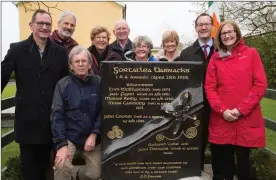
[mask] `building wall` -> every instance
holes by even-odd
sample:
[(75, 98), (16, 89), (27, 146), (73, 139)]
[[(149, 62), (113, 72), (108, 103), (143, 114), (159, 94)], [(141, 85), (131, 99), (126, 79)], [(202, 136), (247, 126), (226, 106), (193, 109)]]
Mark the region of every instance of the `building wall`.
[[(57, 5), (57, 2), (43, 2), (50, 7), (57, 7), (49, 9), (53, 19), (53, 30), (57, 29), (57, 23), (59, 16), (61, 12), (60, 10), (70, 10), (76, 15), (77, 19), (77, 23), (75, 31), (73, 37), (79, 44), (85, 47), (89, 47), (91, 45), (90, 34), (91, 29), (96, 25), (101, 25), (106, 26), (109, 30), (112, 36), (110, 42), (114, 41), (115, 37), (113, 34), (114, 24), (116, 20), (123, 18), (122, 13), (123, 7), (118, 4), (114, 2), (59, 2)], [(33, 11), (25, 12), (25, 9), (23, 5), (19, 5), (20, 29), (20, 38), (21, 40), (25, 39), (29, 36), (31, 32), (28, 23), (29, 25)], [(35, 3), (27, 3), (23, 4), (29, 9), (37, 9), (38, 5)], [(47, 10), (47, 8), (41, 4), (40, 8)]]

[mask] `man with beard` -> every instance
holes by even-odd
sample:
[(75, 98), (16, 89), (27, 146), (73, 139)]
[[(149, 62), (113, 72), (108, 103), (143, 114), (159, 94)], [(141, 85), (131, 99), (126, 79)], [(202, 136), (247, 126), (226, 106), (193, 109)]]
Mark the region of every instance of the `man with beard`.
[(58, 29), (54, 31), (50, 37), (51, 41), (56, 43), (62, 46), (67, 50), (68, 54), (70, 53), (71, 49), (77, 45), (79, 44), (73, 39), (71, 37), (73, 34), (75, 30), (76, 22), (76, 18), (74, 14), (70, 11), (66, 11), (61, 14), (57, 26), (58, 24)]
[[(203, 83), (204, 85), (205, 76), (209, 61), (214, 51), (213, 40), (212, 36), (211, 36), (213, 28), (213, 20), (212, 18), (209, 14), (203, 13), (196, 18), (195, 23), (195, 29), (198, 35), (198, 39), (190, 46), (183, 50), (182, 51), (180, 55), (180, 61), (192, 61), (203, 62), (204, 68), (203, 79)], [(206, 147), (208, 140), (208, 132), (209, 118), (211, 110), (210, 106), (206, 97), (205, 90), (204, 91), (204, 112), (202, 122), (201, 120), (203, 134), (202, 135), (202, 156), (201, 167), (203, 171), (204, 165), (205, 147)]]
[(21, 166), (23, 180), (46, 180), (46, 172), (50, 164), (51, 151), (53, 146), (53, 142), (51, 130), (50, 116), (53, 97), (56, 83), (63, 77), (68, 75), (68, 56), (65, 49), (56, 44), (51, 42), (49, 38), (52, 28), (52, 17), (47, 11), (40, 9), (35, 11), (29, 24), (32, 34), (25, 40), (11, 44), (7, 54), (1, 64), (1, 69), (2, 91), (8, 83), (10, 76), (13, 71), (15, 72), (16, 86), (17, 90), (15, 100), (15, 123), (14, 127), (15, 133), (15, 140), (18, 144), (19, 142)]
[(132, 41), (128, 38), (130, 31), (128, 24), (125, 19), (123, 19), (116, 21), (115, 26), (113, 32), (116, 37), (116, 40), (112, 43), (110, 44), (110, 48), (114, 51), (121, 55), (121, 59), (124, 60), (126, 60), (125, 56), (124, 56), (126, 52), (132, 50)]

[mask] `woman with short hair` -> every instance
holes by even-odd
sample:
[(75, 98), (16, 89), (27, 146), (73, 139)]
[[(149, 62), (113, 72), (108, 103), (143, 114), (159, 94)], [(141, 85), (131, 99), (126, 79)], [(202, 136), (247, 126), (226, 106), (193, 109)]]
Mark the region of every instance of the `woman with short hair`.
[(265, 147), (265, 123), (261, 111), (260, 102), (264, 95), (267, 87), (267, 79), (261, 59), (256, 49), (245, 45), (240, 29), (236, 23), (232, 21), (227, 21), (220, 24), (215, 39), (215, 51), (210, 60), (206, 74), (205, 87), (206, 94), (212, 110), (210, 115), (209, 132), (209, 140), (211, 149), (212, 159), (213, 179), (223, 180), (221, 179), (233, 180), (235, 169), (234, 153), (237, 159), (237, 173), (238, 179), (247, 180), (256, 178), (251, 177), (250, 150), (253, 148), (258, 148)]
[(91, 30), (90, 37), (92, 44), (88, 49), (91, 54), (93, 58), (93, 62), (92, 69), (94, 73), (95, 74), (99, 75), (100, 73), (100, 65), (101, 61), (119, 60), (118, 61), (122, 60), (121, 56), (117, 53), (111, 50), (111, 48), (109, 48), (109, 42), (111, 34), (110, 33), (106, 27), (102, 26), (96, 26)]
[(163, 34), (162, 41), (162, 45), (163, 49), (162, 49), (154, 56), (161, 61), (167, 61), (171, 62), (176, 61), (179, 59), (181, 51), (180, 53), (179, 46), (179, 38), (178, 33), (174, 30), (170, 30), (172, 31), (167, 31)]
[(151, 51), (153, 47), (153, 45), (152, 40), (147, 36), (139, 36), (135, 38), (132, 45), (133, 46), (133, 50), (126, 52), (125, 55), (126, 59), (130, 61), (157, 61), (159, 60), (155, 58), (151, 55)]

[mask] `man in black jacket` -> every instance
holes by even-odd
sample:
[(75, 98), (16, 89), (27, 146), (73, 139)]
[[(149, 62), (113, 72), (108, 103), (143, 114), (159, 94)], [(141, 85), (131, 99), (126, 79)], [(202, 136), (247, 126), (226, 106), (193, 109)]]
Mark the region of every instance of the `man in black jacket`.
[(17, 90), (15, 100), (15, 141), (20, 145), (20, 155), (22, 170), (22, 175), (24, 180), (46, 180), (46, 171), (49, 166), (53, 142), (52, 137), (50, 119), (51, 108), (52, 100), (56, 83), (62, 78), (68, 74), (68, 56), (65, 49), (57, 44), (51, 43), (49, 36), (51, 32), (52, 24), (52, 20), (51, 16), (47, 11), (39, 9), (35, 11), (29, 24), (32, 34), (25, 40), (11, 44), (7, 54), (1, 64), (2, 82), (2, 92), (8, 82), (11, 74), (15, 70), (16, 86)]
[[(180, 61), (192, 61), (203, 62), (204, 68), (203, 84), (204, 84), (205, 76), (209, 61), (213, 53), (214, 49), (212, 36), (213, 24), (213, 20), (212, 18), (209, 14), (203, 13), (196, 18), (195, 23), (195, 29), (198, 35), (198, 39), (190, 46), (183, 50), (182, 51), (180, 55)], [(206, 97), (205, 90), (204, 93), (204, 112), (202, 122), (201, 121), (203, 133), (202, 146), (202, 158), (201, 167), (203, 171), (204, 166), (204, 162), (205, 148), (207, 144), (208, 140), (208, 130), (209, 118), (211, 110), (210, 106)]]
[(116, 40), (112, 43), (110, 44), (110, 48), (114, 51), (121, 55), (121, 59), (125, 61), (126, 59), (124, 55), (125, 55), (125, 53), (132, 49), (132, 41), (128, 38), (130, 31), (128, 24), (126, 21), (127, 20), (121, 19), (123, 20), (118, 20), (115, 24), (115, 26), (113, 32), (116, 37)]

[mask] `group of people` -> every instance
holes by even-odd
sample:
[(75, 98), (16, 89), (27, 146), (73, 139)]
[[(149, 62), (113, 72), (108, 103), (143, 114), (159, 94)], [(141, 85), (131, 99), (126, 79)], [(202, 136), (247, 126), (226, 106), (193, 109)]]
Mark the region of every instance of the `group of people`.
[[(203, 84), (204, 100), (204, 115), (201, 123), (203, 128), (203, 141), (201, 157), (202, 170), (203, 168), (205, 147), (209, 139), (211, 147), (213, 176), (213, 180), (232, 180), (235, 174), (242, 180), (253, 179), (251, 175), (250, 152), (251, 148), (265, 147), (265, 126), (260, 107), (260, 101), (264, 95), (267, 85), (266, 77), (261, 59), (256, 49), (247, 46), (236, 23), (232, 21), (226, 21), (221, 23), (214, 40), (211, 36), (213, 28), (213, 20), (211, 16), (205, 13), (199, 15), (195, 21), (195, 30), (199, 38), (191, 46), (179, 51), (179, 37), (176, 31), (168, 31), (163, 34), (162, 41), (163, 49), (154, 56), (150, 53), (154, 45), (148, 36), (138, 36), (132, 42), (129, 38), (130, 28), (125, 20), (118, 20), (115, 24), (113, 32), (116, 37), (115, 41), (109, 44), (111, 34), (106, 27), (96, 26), (90, 32), (91, 46), (87, 48), (83, 48), (72, 38), (77, 22), (75, 15), (69, 11), (63, 12), (58, 21), (58, 29), (51, 34), (52, 24), (52, 16), (46, 11), (40, 9), (35, 11), (29, 24), (32, 32), (28, 39), (10, 45), (10, 49), (1, 64), (2, 78), (2, 92), (8, 82), (11, 74), (15, 70), (16, 83), (15, 140), (20, 146), (20, 155), (23, 180), (46, 180), (46, 176), (51, 164), (51, 154), (54, 153), (54, 179), (59, 180), (68, 180), (82, 175), (88, 179), (95, 180), (101, 179), (101, 130), (101, 91), (100, 87), (101, 79), (100, 74), (102, 61), (166, 61), (170, 62), (179, 61), (194, 61), (203, 62), (204, 70)], [(72, 159), (77, 149), (83, 151), (86, 167), (85, 172), (78, 172), (72, 175)], [(234, 153), (238, 159), (235, 164)]]

